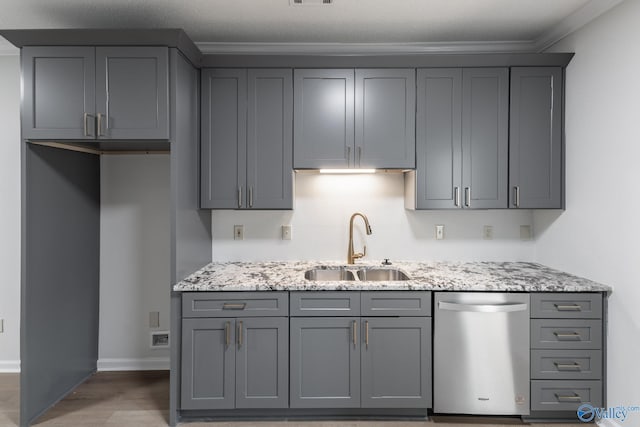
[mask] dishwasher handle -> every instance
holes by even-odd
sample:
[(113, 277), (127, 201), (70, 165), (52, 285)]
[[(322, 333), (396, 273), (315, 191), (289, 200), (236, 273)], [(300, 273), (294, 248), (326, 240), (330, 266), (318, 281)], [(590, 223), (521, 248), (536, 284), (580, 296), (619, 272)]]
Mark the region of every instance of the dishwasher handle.
[(492, 313), (509, 312), (526, 311), (528, 307), (527, 303), (482, 304), (464, 304), (441, 301), (439, 301), (438, 306), (440, 310), (464, 312), (475, 312)]

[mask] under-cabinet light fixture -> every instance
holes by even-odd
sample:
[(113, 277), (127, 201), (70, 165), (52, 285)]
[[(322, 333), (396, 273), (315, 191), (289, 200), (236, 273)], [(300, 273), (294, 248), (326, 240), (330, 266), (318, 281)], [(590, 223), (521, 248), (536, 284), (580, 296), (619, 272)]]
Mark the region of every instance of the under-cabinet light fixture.
[(352, 169), (321, 169), (318, 171), (322, 174), (372, 174), (376, 172), (376, 169), (369, 169), (356, 168)]

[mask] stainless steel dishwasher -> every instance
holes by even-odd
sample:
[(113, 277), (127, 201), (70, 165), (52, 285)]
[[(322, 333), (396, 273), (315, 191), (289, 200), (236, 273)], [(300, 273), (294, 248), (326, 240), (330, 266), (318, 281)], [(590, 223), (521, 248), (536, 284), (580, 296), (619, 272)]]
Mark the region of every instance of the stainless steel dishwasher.
[(489, 292), (436, 292), (434, 302), (434, 413), (443, 413), (493, 415), (528, 415), (530, 404), (529, 377), (530, 364), (529, 351), (529, 294)]

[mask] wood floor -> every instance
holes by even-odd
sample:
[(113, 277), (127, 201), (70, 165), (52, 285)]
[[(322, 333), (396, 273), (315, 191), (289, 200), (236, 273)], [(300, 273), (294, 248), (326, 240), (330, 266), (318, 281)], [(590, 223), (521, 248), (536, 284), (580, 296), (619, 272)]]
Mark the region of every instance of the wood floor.
[[(168, 421), (169, 387), (168, 371), (143, 371), (141, 372), (103, 372), (96, 374), (38, 420), (34, 425), (39, 426), (78, 427), (125, 427), (166, 426)], [(419, 427), (502, 427), (506, 425), (524, 425), (516, 419), (494, 419), (476, 418), (463, 420), (447, 417), (439, 417), (434, 420), (409, 422), (387, 421), (318, 421), (302, 422), (298, 421), (228, 422), (187, 423), (186, 427), (212, 426), (217, 427)], [(0, 427), (13, 427), (19, 425), (19, 374), (0, 374)], [(584, 424), (534, 424), (538, 427), (578, 427)]]

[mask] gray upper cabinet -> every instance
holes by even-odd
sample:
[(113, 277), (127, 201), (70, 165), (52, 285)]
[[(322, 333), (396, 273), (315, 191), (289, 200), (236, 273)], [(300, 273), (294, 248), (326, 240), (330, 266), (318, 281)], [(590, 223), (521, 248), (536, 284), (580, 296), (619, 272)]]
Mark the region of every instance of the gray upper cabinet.
[(510, 199), (509, 208), (563, 208), (562, 175), (562, 98), (563, 94), (562, 69), (558, 67), (516, 67), (511, 69), (510, 135), (510, 168), (509, 177)]
[(115, 139), (169, 139), (169, 112), (168, 49), (163, 47), (97, 47), (96, 52), (96, 94), (97, 134), (98, 138)]
[(168, 58), (168, 49), (161, 47), (26, 47), (21, 50), (24, 79), (23, 124), (23, 137), (27, 139), (83, 139), (169, 139)]
[(361, 383), (362, 408), (424, 408), (431, 407), (431, 317), (419, 317), (373, 318), (362, 318), (365, 340), (362, 348)]
[(360, 344), (358, 340), (359, 317), (291, 317), (290, 322), (290, 345), (291, 349), (290, 376), (290, 408), (360, 408)]
[(93, 120), (95, 116), (95, 49), (91, 47), (26, 47), (21, 50), (23, 81), (22, 129), (23, 139), (83, 139), (95, 137), (95, 129)]
[(509, 73), (507, 68), (470, 68), (463, 70), (463, 79), (462, 94), (463, 98), (462, 119), (462, 179), (464, 207), (485, 209), (492, 208), (508, 208), (507, 195), (508, 165)]
[(336, 168), (393, 168), (398, 169), (415, 167), (415, 69), (295, 69), (294, 81), (294, 169)]
[(201, 207), (216, 209), (293, 209), (292, 180), (292, 71), (288, 69), (208, 69), (202, 71), (201, 172)]
[(354, 129), (354, 71), (350, 69), (295, 69), (294, 74), (294, 168), (299, 169), (332, 168), (346, 168), (353, 165)]
[(355, 74), (355, 154), (354, 163), (357, 167), (370, 168), (415, 168), (415, 69), (356, 69)]
[(416, 134), (417, 168), (406, 175), (406, 207), (412, 209), (507, 208), (508, 124), (509, 81), (507, 68), (481, 68), (443, 69), (418, 69)]

